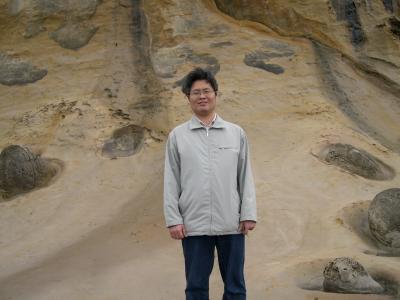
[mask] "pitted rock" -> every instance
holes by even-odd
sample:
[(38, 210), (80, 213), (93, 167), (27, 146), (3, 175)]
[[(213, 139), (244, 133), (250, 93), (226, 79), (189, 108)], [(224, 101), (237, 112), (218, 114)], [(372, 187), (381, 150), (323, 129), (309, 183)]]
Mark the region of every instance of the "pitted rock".
[(335, 259), (327, 264), (323, 272), (324, 280), (323, 284), (324, 290), (328, 292), (343, 293), (370, 294), (378, 294), (383, 292), (384, 290), (382, 286), (372, 278), (361, 264), (353, 259), (346, 257), (341, 257)]
[(331, 144), (326, 147), (320, 152), (319, 157), (327, 163), (335, 165), (349, 172), (369, 179), (380, 180), (385, 180), (392, 179), (395, 175), (395, 170), (377, 158), (363, 150), (355, 148), (351, 145), (347, 144), (335, 143), (337, 144)]
[(10, 196), (31, 190), (37, 187), (39, 187), (47, 183), (56, 173), (56, 171), (46, 160), (35, 154), (28, 148), (17, 145), (12, 145), (5, 148), (0, 154), (0, 188), (4, 196)]

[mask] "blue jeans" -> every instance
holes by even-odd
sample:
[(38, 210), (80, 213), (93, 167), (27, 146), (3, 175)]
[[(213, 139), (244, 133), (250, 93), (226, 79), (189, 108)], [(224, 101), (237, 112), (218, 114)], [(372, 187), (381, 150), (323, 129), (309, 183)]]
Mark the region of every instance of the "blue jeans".
[(219, 267), (222, 279), (224, 283), (224, 292), (222, 300), (246, 300), (246, 292), (244, 276), (245, 239), (243, 234), (232, 234), (234, 235), (210, 236), (190, 236), (183, 239), (182, 243), (185, 261), (186, 287), (185, 291), (186, 295), (186, 300), (209, 300), (209, 278), (213, 268), (214, 260), (214, 249), (217, 249)]

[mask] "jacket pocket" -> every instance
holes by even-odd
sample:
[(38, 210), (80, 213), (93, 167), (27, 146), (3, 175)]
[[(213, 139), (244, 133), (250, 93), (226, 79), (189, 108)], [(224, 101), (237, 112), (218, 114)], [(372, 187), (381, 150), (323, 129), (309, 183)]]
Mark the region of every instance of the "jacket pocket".
[(233, 146), (217, 146), (217, 148), (221, 151), (230, 151), (235, 153), (239, 153), (239, 149)]
[[(219, 166), (218, 170), (222, 171), (224, 172), (222, 173), (234, 175), (233, 174), (232, 172), (236, 172), (239, 154), (239, 149), (233, 146), (217, 146), (216, 153), (217, 166)], [(223, 174), (219, 174), (217, 175), (221, 175)]]

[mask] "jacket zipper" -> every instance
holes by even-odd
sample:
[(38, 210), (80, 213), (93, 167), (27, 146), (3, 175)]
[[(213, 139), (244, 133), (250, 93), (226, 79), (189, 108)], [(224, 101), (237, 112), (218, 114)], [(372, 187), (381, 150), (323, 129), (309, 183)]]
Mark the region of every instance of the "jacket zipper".
[[(211, 158), (210, 147), (210, 143), (209, 139), (207, 138), (208, 156), (208, 161), (209, 169), (210, 175), (209, 173), (210, 195), (210, 234), (212, 234), (212, 220), (213, 222), (212, 213), (213, 213), (212, 206), (212, 188), (211, 171), (212, 173), (211, 166)], [(210, 128), (206, 127), (206, 136), (208, 137), (209, 135), (209, 129)]]

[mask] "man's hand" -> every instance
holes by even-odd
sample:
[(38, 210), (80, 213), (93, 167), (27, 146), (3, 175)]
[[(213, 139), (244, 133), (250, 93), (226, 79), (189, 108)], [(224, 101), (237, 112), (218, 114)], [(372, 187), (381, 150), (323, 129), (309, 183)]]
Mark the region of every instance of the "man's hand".
[(186, 236), (186, 233), (185, 228), (183, 224), (179, 224), (174, 226), (168, 227), (170, 235), (173, 239), (181, 240), (182, 239)]
[(247, 235), (248, 231), (254, 229), (256, 225), (256, 222), (254, 221), (247, 220), (245, 221), (240, 222), (239, 226), (239, 230), (242, 234)]

